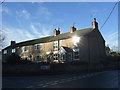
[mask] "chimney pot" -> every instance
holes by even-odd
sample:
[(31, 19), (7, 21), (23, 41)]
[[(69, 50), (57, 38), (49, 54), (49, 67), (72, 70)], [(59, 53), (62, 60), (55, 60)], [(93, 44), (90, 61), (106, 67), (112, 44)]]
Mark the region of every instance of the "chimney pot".
[(15, 41), (11, 41), (11, 45), (15, 45), (17, 43)]
[(70, 33), (72, 33), (77, 30), (76, 29), (74, 26), (71, 26), (70, 29)]
[(97, 28), (98, 30), (98, 23), (96, 22), (96, 18), (94, 18), (94, 21), (92, 23), (92, 27), (93, 29)]
[(54, 32), (54, 36), (56, 36), (60, 34), (60, 29), (59, 27), (57, 31), (55, 28)]

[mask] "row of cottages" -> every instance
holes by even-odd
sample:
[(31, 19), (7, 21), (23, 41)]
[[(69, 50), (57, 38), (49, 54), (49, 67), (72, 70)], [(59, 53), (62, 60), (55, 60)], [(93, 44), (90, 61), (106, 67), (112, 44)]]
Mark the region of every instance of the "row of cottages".
[(25, 59), (26, 58), (35, 62), (67, 62), (78, 61), (91, 63), (95, 63), (105, 59), (105, 41), (102, 36), (99, 30), (98, 29), (98, 22), (97, 24), (95, 17), (94, 20), (92, 23), (92, 28), (88, 28), (80, 30), (76, 30), (76, 29), (74, 26), (70, 27), (70, 32), (60, 34), (60, 30), (58, 29), (57, 31), (55, 28), (54, 33), (54, 35), (37, 39), (27, 41), (18, 43), (15, 43), (15, 41), (11, 41), (11, 45), (3, 49), (2, 56), (4, 62), (6, 62), (8, 56), (12, 54), (10, 53), (15, 53), (19, 55), (20, 57)]

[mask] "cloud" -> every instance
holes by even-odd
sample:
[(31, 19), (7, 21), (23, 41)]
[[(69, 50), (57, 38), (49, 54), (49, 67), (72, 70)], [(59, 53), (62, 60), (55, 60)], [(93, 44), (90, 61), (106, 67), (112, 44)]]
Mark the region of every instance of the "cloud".
[(23, 29), (13, 28), (7, 27), (3, 27), (3, 29), (7, 32), (5, 33), (7, 37), (6, 38), (6, 45), (10, 45), (9, 44), (11, 40), (16, 40), (14, 41), (19, 42), (27, 40), (34, 39), (35, 37), (36, 36), (32, 35), (33, 34), (28, 31)]
[(28, 19), (32, 16), (31, 15), (27, 10), (24, 9), (18, 12), (17, 10), (16, 14), (20, 17), (27, 19)]
[(3, 25), (3, 30), (7, 32), (5, 32), (6, 36), (7, 36), (5, 42), (6, 40), (5, 45), (3, 48), (9, 45), (10, 45), (10, 41), (13, 40), (17, 42), (17, 43), (20, 42), (24, 41), (29, 40), (35, 39), (47, 36), (49, 36), (51, 32), (50, 28), (48, 26), (38, 23), (32, 23), (28, 26), (31, 26), (29, 27), (30, 29), (29, 30), (25, 29), (15, 28), (8, 27)]
[(4, 7), (0, 10), (3, 14), (4, 13), (8, 15), (12, 15), (12, 13), (10, 9), (6, 7)]
[(99, 11), (94, 9), (94, 10), (89, 11), (91, 12), (91, 17), (95, 17)]
[(37, 9), (36, 16), (35, 18), (43, 17), (41, 18), (48, 20), (52, 14), (47, 7), (43, 6), (40, 4), (39, 5)]
[(34, 24), (32, 24), (30, 25), (32, 33), (38, 37), (39, 36), (43, 36), (40, 31), (38, 31)]
[(42, 37), (49, 36), (51, 32), (50, 28), (49, 27), (49, 26), (38, 23), (31, 23), (31, 25), (30, 25), (32, 33), (38, 37)]
[(44, 7), (40, 7), (39, 10), (39, 14), (44, 15), (50, 15), (51, 14), (49, 10), (47, 9), (49, 8)]

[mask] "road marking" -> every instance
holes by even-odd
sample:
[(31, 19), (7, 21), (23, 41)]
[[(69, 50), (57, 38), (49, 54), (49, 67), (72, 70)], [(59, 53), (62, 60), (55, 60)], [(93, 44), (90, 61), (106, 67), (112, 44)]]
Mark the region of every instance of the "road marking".
[[(67, 79), (63, 79), (49, 82), (45, 83), (47, 84), (41, 84), (37, 86), (47, 87), (53, 85), (55, 85), (61, 83), (69, 82), (75, 80), (84, 78), (93, 76), (101, 73), (102, 72), (97, 72), (99, 73), (94, 73), (88, 74), (81, 76), (75, 76)], [(31, 85), (30, 87), (26, 87), (29, 88), (33, 88)]]
[(41, 86), (45, 84), (39, 84), (36, 86)]
[(50, 85), (55, 85), (59, 83), (54, 83)]
[(50, 84), (54, 82), (49, 82), (45, 84)]
[(61, 83), (66, 83), (64, 81), (60, 81), (62, 82), (58, 82)]
[(43, 88), (48, 86), (50, 85), (45, 85), (41, 87), (43, 87)]
[(28, 86), (30, 87), (25, 87), (28, 88), (33, 88), (33, 86)]
[(53, 82), (59, 82), (59, 80), (55, 81)]

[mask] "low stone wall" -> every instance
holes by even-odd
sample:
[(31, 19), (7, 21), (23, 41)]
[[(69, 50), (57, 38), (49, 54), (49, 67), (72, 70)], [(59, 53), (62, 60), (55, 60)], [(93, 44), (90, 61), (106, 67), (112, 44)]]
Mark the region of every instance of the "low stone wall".
[(61, 73), (65, 72), (63, 73), (70, 72), (81, 72), (94, 71), (98, 71), (110, 69), (117, 69), (117, 66), (104, 66), (99, 64), (93, 65), (78, 65), (72, 64), (74, 65), (68, 64), (25, 64), (13, 65), (6, 64), (2, 65), (2, 72), (3, 76), (6, 75), (24, 75), (28, 74), (27, 75), (46, 74), (46, 73), (49, 74)]

